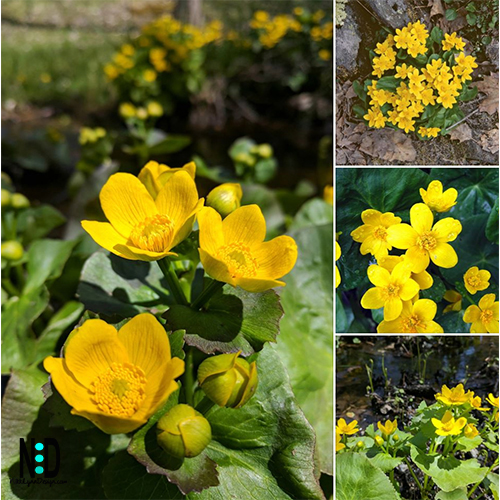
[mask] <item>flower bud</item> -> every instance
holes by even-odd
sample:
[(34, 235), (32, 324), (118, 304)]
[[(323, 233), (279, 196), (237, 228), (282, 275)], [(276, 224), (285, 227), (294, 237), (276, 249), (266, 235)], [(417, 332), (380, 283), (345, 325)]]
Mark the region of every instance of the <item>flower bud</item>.
[(236, 162), (245, 164), (246, 165), (252, 167), (256, 164), (256, 159), (251, 155), (245, 152), (241, 152), (243, 153), (240, 153), (234, 158)]
[(11, 202), (11, 194), (8, 190), (4, 189), (2, 189), (1, 192), (1, 205), (2, 207), (9, 206)]
[(155, 101), (152, 101), (147, 104), (147, 111), (149, 115), (150, 116), (154, 117), (158, 117), (162, 116), (164, 112), (163, 108), (160, 103), (159, 103)]
[(22, 245), (18, 241), (10, 240), (12, 241), (7, 241), (1, 244), (1, 254), (2, 258), (9, 260), (18, 260), (23, 257), (24, 251)]
[(185, 404), (180, 404), (175, 406), (164, 415), (160, 419), (157, 424), (157, 440), (159, 445), (164, 451), (173, 456), (179, 458), (190, 458), (199, 455), (206, 447), (210, 442), (212, 437), (210, 424), (202, 415), (193, 408)]
[(400, 441), (399, 440), (399, 436), (396, 434), (393, 435), (393, 440), (396, 442)]
[(124, 102), (126, 103), (121, 103), (119, 109), (119, 114), (124, 118), (130, 118), (135, 117), (136, 113), (136, 109), (134, 105), (132, 103)]
[(382, 437), (377, 435), (376, 437), (375, 435), (375, 441), (378, 446), (382, 446), (384, 443), (384, 441)]
[(270, 158), (273, 154), (273, 149), (271, 145), (266, 143), (257, 146), (256, 150), (257, 154), (263, 158)]
[(138, 109), (137, 107), (136, 116), (141, 120), (146, 120), (148, 117), (148, 112), (145, 108), (141, 107), (139, 107)]
[(258, 383), (257, 369), (255, 361), (250, 364), (244, 359), (239, 357), (240, 351), (233, 354), (224, 354), (208, 358), (202, 362), (198, 370), (198, 381), (201, 387), (210, 400), (222, 407), (238, 408), (244, 405), (251, 397), (255, 391)]
[(363, 441), (359, 441), (356, 443), (356, 447), (360, 449), (364, 448), (364, 446), (365, 446)]
[(11, 204), (13, 207), (17, 209), (26, 208), (30, 206), (30, 203), (27, 197), (20, 193), (14, 193), (11, 198)]
[(242, 190), (240, 184), (234, 183), (224, 183), (212, 190), (208, 195), (206, 199), (206, 205), (213, 208), (224, 218), (235, 210), (240, 207), (242, 195)]

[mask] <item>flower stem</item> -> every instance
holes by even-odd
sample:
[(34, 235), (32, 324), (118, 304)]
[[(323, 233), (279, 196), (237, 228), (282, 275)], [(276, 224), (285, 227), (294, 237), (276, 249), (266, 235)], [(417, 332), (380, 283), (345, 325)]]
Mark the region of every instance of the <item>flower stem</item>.
[(20, 295), (19, 291), (15, 288), (10, 279), (6, 278), (2, 280), (2, 287), (12, 296), (18, 296)]
[(419, 489), (422, 493), (423, 488), (420, 482), (414, 472), (407, 458), (404, 458), (404, 462), (405, 462), (409, 470)]
[(196, 408), (196, 410), (204, 415), (206, 415), (215, 404), (217, 404), (212, 401), (206, 396), (204, 396), (204, 397), (198, 404)]
[(191, 305), (191, 309), (197, 310), (201, 309), (210, 299), (215, 293), (223, 287), (225, 283), (213, 280), (200, 294), (194, 301)]
[(168, 256), (162, 259), (157, 261), (158, 265), (166, 279), (170, 289), (174, 297), (177, 304), (186, 305), (187, 307), (188, 302), (182, 288), (176, 273), (173, 268), (172, 263)]
[(193, 372), (194, 368), (193, 363), (193, 348), (188, 346), (186, 356), (186, 365), (184, 377), (184, 384), (186, 400), (187, 404), (194, 408), (194, 376)]
[[(484, 479), (484, 478), (477, 482), (469, 493), (467, 498), (471, 498), (476, 489), (477, 489)], [(499, 462), (498, 457), (493, 464), (488, 470), (484, 477), (485, 477), (497, 466)]]

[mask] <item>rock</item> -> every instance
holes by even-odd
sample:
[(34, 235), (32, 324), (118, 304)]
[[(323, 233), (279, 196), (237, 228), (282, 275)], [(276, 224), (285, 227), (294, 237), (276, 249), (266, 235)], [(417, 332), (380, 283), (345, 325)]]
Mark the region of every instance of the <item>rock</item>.
[(498, 72), (499, 66), (499, 55), (498, 57), (499, 49), (499, 43), (498, 39), (493, 39), (491, 43), (487, 45), (486, 50), (489, 59), (496, 69)]
[(379, 18), (386, 24), (394, 29), (403, 27), (409, 23), (410, 19), (408, 15), (408, 5), (406, 0), (366, 0), (367, 3)]
[(357, 57), (361, 39), (358, 26), (353, 14), (352, 9), (347, 4), (346, 8), (347, 16), (342, 27), (336, 29), (336, 64), (337, 68), (342, 67), (349, 73), (353, 73), (357, 66)]

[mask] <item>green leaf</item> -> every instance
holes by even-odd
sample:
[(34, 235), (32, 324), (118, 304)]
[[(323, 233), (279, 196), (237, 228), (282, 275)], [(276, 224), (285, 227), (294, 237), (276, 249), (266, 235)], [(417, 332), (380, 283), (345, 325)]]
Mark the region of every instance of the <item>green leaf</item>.
[(363, 118), (367, 113), (367, 111), (365, 107), (359, 104), (356, 104), (352, 107), (353, 111), (358, 118)]
[(353, 82), (353, 87), (354, 91), (359, 98), (366, 103), (367, 95), (367, 94), (363, 86), (356, 80), (354, 81)]
[(463, 436), (458, 439), (456, 449), (464, 452), (465, 453), (470, 451), (473, 449), (478, 447), (482, 442), (483, 441), (480, 435), (479, 435), (472, 438), (468, 438), (464, 436)]
[(387, 76), (380, 78), (377, 82), (377, 89), (380, 90), (387, 90), (393, 92), (399, 87), (400, 83), (401, 83), (399, 79), (393, 76)]
[(476, 7), (474, 3), (472, 3), (474, 2), (470, 3), (466, 6), (466, 10), (469, 12), (476, 12)]
[(42, 238), (48, 234), (55, 228), (65, 223), (66, 219), (60, 212), (50, 205), (40, 205), (42, 206), (28, 208), (21, 211), (18, 217), (18, 232), (23, 235), (23, 242), (26, 247), (32, 241)]
[(426, 290), (421, 291), (421, 298), (427, 298), (432, 300), (437, 303), (441, 301), (443, 297), (446, 292), (446, 288), (441, 278), (437, 277), (438, 276), (433, 276), (434, 283), (432, 287)]
[(223, 289), (216, 293), (202, 310), (196, 311), (187, 306), (173, 304), (163, 316), (166, 320), (167, 329), (173, 330), (186, 329), (184, 339), (187, 344), (195, 346), (209, 355), (215, 352), (234, 352), (241, 350), (244, 356), (248, 356), (262, 349), (265, 342), (274, 342), (279, 332), (279, 323), (283, 313), (277, 294), (271, 290), (261, 293), (247, 292), (238, 287), (234, 288), (226, 284)]
[[(444, 38), (443, 32), (439, 27), (435, 26), (432, 30), (430, 34), (430, 38), (431, 38), (433, 42), (437, 43), (441, 48), (441, 43)], [(452, 9), (447, 9), (450, 10)]]
[(447, 9), (445, 13), (445, 16), (448, 21), (452, 21), (456, 19), (458, 15), (456, 9), (450, 8), (451, 9)]
[(313, 226), (318, 226), (330, 223), (333, 224), (333, 206), (318, 198), (314, 198), (314, 199), (307, 201), (300, 209), (297, 213), (292, 223), (289, 228), (291, 230), (299, 229), (304, 227)]
[(486, 486), (489, 486), (490, 489), (493, 494), (494, 500), (499, 500), (499, 475), (495, 473), (492, 472), (487, 475), (485, 482)]
[(472, 13), (470, 13), (466, 15), (466, 19), (469, 25), (475, 25), (477, 22), (477, 15)]
[(460, 100), (464, 102), (469, 101), (473, 99), (477, 96), (478, 92), (478, 88), (477, 87), (469, 88), (466, 86), (464, 86), (464, 89), (460, 96)]
[(255, 177), (255, 181), (262, 184), (266, 183), (274, 177), (277, 171), (278, 165), (276, 158), (265, 158), (267, 159), (262, 159), (257, 162), (254, 167)]
[(191, 137), (184, 135), (179, 135), (169, 134), (166, 138), (155, 143), (149, 146), (148, 152), (151, 157), (161, 155), (174, 153), (179, 151), (187, 147), (191, 142)]
[(499, 202), (498, 198), (497, 198), (488, 219), (486, 226), (486, 237), (494, 243), (499, 244)]
[(371, 449), (367, 454), (367, 456), (372, 464), (373, 465), (381, 470), (386, 473), (391, 471), (403, 462), (403, 458), (399, 457), (393, 457), (389, 454), (385, 452), (381, 452), (377, 449), (375, 453), (370, 453)]
[(445, 458), (439, 454), (430, 455), (412, 445), (410, 447), (412, 460), (423, 472), (431, 476), (434, 481), (439, 488), (447, 492), (476, 483), (483, 480), (489, 468), (482, 467), (476, 459), (463, 460), (459, 460), (453, 456)]
[(158, 311), (163, 311), (172, 300), (169, 290), (163, 275), (156, 262), (130, 261), (98, 250), (86, 262), (82, 270), (81, 279), (78, 289), (78, 294), (81, 300), (88, 310), (100, 314), (106, 319), (112, 321), (134, 316), (139, 313), (147, 311), (154, 306)]
[(46, 239), (35, 241), (30, 247), (28, 251), (28, 261), (27, 268), (28, 276), (22, 293), (30, 293), (37, 289), (47, 281), (52, 280), (60, 276), (67, 261), (77, 241), (67, 241)]
[(467, 494), (467, 490), (463, 488), (459, 488), (449, 492), (441, 491), (437, 493), (436, 498), (436, 500), (467, 500), (468, 498)]
[(389, 479), (380, 469), (374, 466), (366, 456), (358, 453), (346, 452), (348, 453), (340, 453), (336, 458), (336, 500), (398, 500), (400, 499)]
[(293, 390), (302, 409), (316, 431), (321, 471), (333, 474), (333, 433), (331, 423), (333, 419), (333, 293), (333, 227), (329, 224), (322, 226), (304, 228), (290, 232), (298, 246), (298, 259), (294, 268), (284, 279), (286, 285), (281, 294), (282, 305), (285, 312), (281, 325), (281, 333), (278, 339), (277, 348), (289, 374)]

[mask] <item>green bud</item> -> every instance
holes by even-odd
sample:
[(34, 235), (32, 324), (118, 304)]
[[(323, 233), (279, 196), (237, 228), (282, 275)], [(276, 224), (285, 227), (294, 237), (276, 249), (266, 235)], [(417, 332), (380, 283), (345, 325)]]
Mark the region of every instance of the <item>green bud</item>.
[(383, 438), (377, 435), (376, 437), (375, 435), (375, 441), (378, 446), (382, 446), (384, 443), (384, 442)]
[(1, 206), (4, 207), (9, 206), (11, 202), (11, 198), (12, 198), (11, 194), (8, 190), (4, 189), (2, 189), (1, 192)]
[(233, 354), (224, 354), (211, 357), (203, 361), (199, 367), (198, 372), (198, 381), (200, 386), (208, 397), (211, 400), (222, 407), (238, 408), (244, 405), (251, 397), (257, 388), (258, 380), (256, 362), (250, 364), (244, 359), (239, 357), (240, 351)]
[(257, 146), (257, 153), (263, 158), (268, 158), (272, 157), (273, 153), (273, 149), (271, 145), (266, 143), (265, 144), (261, 144)]
[(361, 449), (365, 446), (363, 441), (359, 441), (356, 443), (356, 447)]
[(1, 244), (1, 254), (2, 258), (9, 260), (18, 260), (23, 257), (24, 251), (22, 245), (18, 241), (10, 240), (12, 241), (7, 241)]
[(255, 157), (245, 152), (243, 152), (239, 154), (234, 158), (236, 162), (245, 164), (246, 165), (251, 167), (255, 165), (256, 161)]
[(210, 442), (212, 438), (210, 424), (202, 415), (193, 408), (185, 404), (180, 404), (175, 406), (164, 415), (160, 419), (157, 424), (157, 440), (159, 445), (164, 451), (173, 456), (179, 458), (191, 458), (200, 454)]
[(400, 441), (399, 440), (399, 436), (396, 434), (393, 435), (393, 440), (396, 442)]
[(14, 193), (12, 196), (11, 200), (11, 204), (14, 208), (18, 209), (30, 207), (30, 203), (27, 197), (20, 193)]
[(234, 183), (224, 183), (212, 190), (208, 195), (206, 199), (206, 205), (213, 208), (224, 218), (235, 210), (241, 206), (242, 190), (240, 184)]

